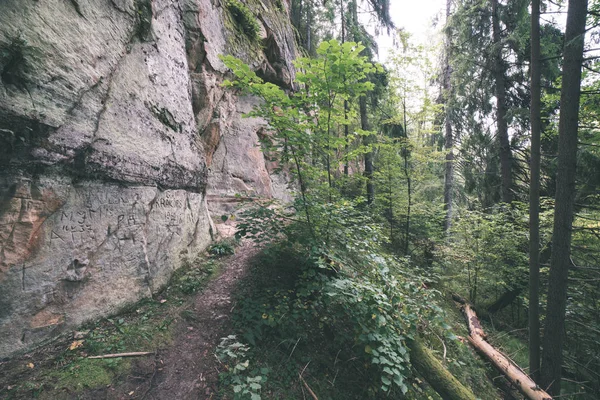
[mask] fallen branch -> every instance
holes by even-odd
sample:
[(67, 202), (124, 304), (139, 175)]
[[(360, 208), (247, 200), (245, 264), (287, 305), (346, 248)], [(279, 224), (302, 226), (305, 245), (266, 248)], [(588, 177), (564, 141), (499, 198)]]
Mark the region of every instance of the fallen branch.
[(501, 371), (516, 388), (531, 400), (552, 400), (552, 397), (539, 387), (519, 366), (514, 363), (506, 356), (496, 349), (485, 340), (487, 336), (485, 334), (475, 312), (468, 302), (458, 295), (452, 295), (453, 299), (462, 304), (462, 308), (468, 323), (470, 335), (468, 339), (471, 344), (491, 361), (497, 369)]
[(302, 382), (304, 386), (307, 390), (314, 400), (318, 400), (318, 398), (301, 375), (299, 375), (299, 377)]
[(126, 353), (119, 353), (109, 354), (97, 356), (92, 356), (86, 357), (89, 359), (102, 359), (111, 358), (128, 357), (132, 357), (145, 356), (155, 354), (154, 352), (130, 352)]

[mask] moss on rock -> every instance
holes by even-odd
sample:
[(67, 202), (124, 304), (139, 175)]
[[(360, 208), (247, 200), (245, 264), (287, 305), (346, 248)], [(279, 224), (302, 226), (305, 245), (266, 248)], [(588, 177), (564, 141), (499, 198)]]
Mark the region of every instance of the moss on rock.
[(260, 32), (260, 27), (254, 15), (248, 6), (238, 0), (226, 0), (226, 5), (234, 20), (237, 28), (241, 30), (250, 40), (257, 40)]

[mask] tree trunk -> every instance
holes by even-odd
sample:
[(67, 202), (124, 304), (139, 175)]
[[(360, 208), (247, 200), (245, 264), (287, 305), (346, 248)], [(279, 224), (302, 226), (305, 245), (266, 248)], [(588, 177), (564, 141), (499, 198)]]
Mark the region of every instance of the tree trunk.
[(475, 396), (470, 389), (461, 384), (433, 355), (430, 351), (417, 340), (409, 341), (411, 363), (416, 370), (432, 387), (444, 400), (475, 400)]
[(507, 291), (495, 301), (491, 304), (486, 307), (487, 312), (491, 314), (497, 313), (511, 304), (519, 295), (523, 291), (520, 289), (513, 289)]
[[(373, 153), (371, 149), (370, 151), (366, 152), (364, 156), (364, 173), (367, 180), (366, 186), (367, 196), (367, 203), (369, 206), (373, 204), (374, 200), (373, 168)], [(366, 97), (362, 96), (359, 100), (361, 127), (363, 131), (371, 131), (371, 126), (368, 118), (367, 109), (367, 102)], [(372, 145), (372, 135), (364, 136), (363, 141), (363, 145), (368, 146)]]
[(546, 323), (544, 333), (542, 358), (541, 381), (551, 394), (559, 394), (560, 390), (565, 328), (565, 315), (568, 279), (568, 271), (570, 264), (570, 247), (571, 243), (577, 148), (578, 117), (585, 28), (588, 0), (569, 0), (564, 50), (563, 74), (560, 106), (558, 156), (554, 222), (548, 292)]
[(539, 25), (540, 11), (540, 0), (532, 0), (531, 27), (531, 59), (530, 63), (531, 85), (531, 103), (530, 114), (531, 132), (530, 189), (529, 212), (529, 228), (530, 232), (529, 251), (529, 373), (535, 380), (539, 382), (540, 356), (540, 333), (539, 310), (539, 201), (540, 179), (540, 149), (541, 119), (540, 115), (541, 99), (540, 44), (540, 29)]
[(404, 125), (405, 141), (404, 146), (401, 152), (404, 160), (404, 168), (405, 176), (407, 183), (407, 209), (405, 223), (405, 231), (404, 254), (408, 256), (409, 246), (410, 230), (411, 208), (411, 178), (409, 168), (409, 163), (408, 136), (407, 121), (406, 106), (406, 100), (404, 97), (402, 101), (403, 111), (403, 121)]
[(345, 122), (344, 129), (344, 140), (345, 138), (344, 150), (346, 159), (344, 164), (343, 171), (345, 177), (348, 177), (349, 173), (349, 161), (348, 154), (349, 144), (348, 142), (349, 132), (348, 117), (349, 105), (347, 100), (344, 100), (344, 118)]
[(502, 55), (502, 45), (500, 25), (500, 19), (498, 7), (498, 0), (490, 0), (492, 7), (492, 27), (494, 55), (494, 64), (493, 69), (495, 82), (496, 110), (497, 138), (499, 143), (501, 172), (501, 189), (502, 201), (508, 203), (512, 201), (511, 150), (508, 135), (508, 127), (506, 119), (506, 110), (505, 75), (506, 67)]
[(312, 39), (311, 35), (312, 29), (312, 10), (313, 6), (312, 3), (309, 3), (306, 8), (307, 12), (306, 38), (306, 47), (308, 55), (312, 55), (311, 43)]
[[(451, 70), (450, 66), (451, 34), (448, 29), (446, 33), (444, 68), (443, 75), (443, 95), (445, 118), (444, 122), (445, 134), (445, 150), (447, 151), (445, 159), (444, 200), (444, 208), (445, 212), (444, 225), (444, 231), (447, 232), (450, 230), (452, 217), (452, 207), (454, 175), (454, 157), (453, 148), (454, 142), (452, 126), (451, 122), (449, 101), (452, 88), (451, 85)], [(447, 0), (446, 5), (446, 25), (448, 25), (450, 16), (451, 0)]]

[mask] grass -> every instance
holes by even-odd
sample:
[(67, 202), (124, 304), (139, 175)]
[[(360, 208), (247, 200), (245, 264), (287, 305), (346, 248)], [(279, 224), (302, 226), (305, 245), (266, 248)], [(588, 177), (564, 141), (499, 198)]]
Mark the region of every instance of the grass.
[(73, 363), (59, 371), (48, 374), (48, 378), (56, 382), (54, 388), (57, 389), (62, 389), (66, 388), (70, 391), (80, 391), (84, 389), (93, 389), (111, 384), (116, 376), (119, 376), (129, 371), (130, 365), (129, 361), (119, 360), (114, 359), (98, 360), (83, 359)]

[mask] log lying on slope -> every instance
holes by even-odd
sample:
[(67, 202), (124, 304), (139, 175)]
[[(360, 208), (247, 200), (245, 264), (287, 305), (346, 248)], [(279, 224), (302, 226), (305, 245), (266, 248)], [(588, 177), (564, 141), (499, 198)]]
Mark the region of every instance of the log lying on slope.
[(552, 400), (552, 397), (538, 386), (522, 369), (503, 354), (492, 346), (485, 340), (487, 337), (480, 323), (474, 310), (464, 299), (457, 295), (453, 295), (453, 299), (463, 305), (461, 307), (467, 320), (470, 334), (468, 338), (469, 342), (481, 353), (487, 357), (494, 365), (497, 369), (501, 371), (515, 387), (528, 398), (532, 400)]
[(475, 400), (475, 396), (470, 389), (461, 384), (423, 344), (417, 339), (409, 342), (411, 363), (417, 371), (444, 400)]

